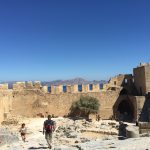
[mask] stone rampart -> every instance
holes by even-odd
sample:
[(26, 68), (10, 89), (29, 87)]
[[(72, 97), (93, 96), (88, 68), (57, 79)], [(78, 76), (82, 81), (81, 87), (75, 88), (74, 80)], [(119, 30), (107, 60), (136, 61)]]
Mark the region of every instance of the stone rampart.
[(5, 84), (0, 84), (0, 91), (4, 90), (8, 90), (8, 83), (3, 83)]
[(39, 91), (35, 90), (30, 90), (32, 91), (26, 90), (22, 90), (24, 91), (14, 91), (13, 94), (13, 101), (12, 105), (14, 109), (15, 108), (13, 112), (14, 114), (18, 114), (29, 117), (34, 117), (38, 115), (36, 114), (42, 114), (46, 115), (47, 113), (52, 114), (53, 114), (56, 116), (61, 116), (68, 115), (69, 111), (70, 113), (70, 108), (73, 102), (78, 100), (81, 96), (89, 96), (94, 97), (98, 99), (101, 106), (99, 112), (102, 118), (105, 119), (109, 119), (113, 114), (113, 106), (118, 97), (119, 92), (113, 91), (102, 91), (98, 92), (80, 93), (62, 93), (58, 94), (44, 93), (40, 90)]
[(13, 90), (20, 90), (29, 89), (27, 90), (34, 89), (42, 89), (42, 86), (40, 81), (36, 81), (32, 82), (33, 81), (30, 81), (26, 82), (17, 82), (13, 84)]
[(7, 119), (7, 115), (12, 111), (12, 90), (2, 90), (4, 91), (0, 91), (0, 122), (4, 120), (6, 117)]
[[(135, 119), (142, 114), (141, 111), (146, 115), (144, 108), (146, 104), (146, 97), (135, 97), (132, 92), (134, 83), (132, 74), (125, 75), (119, 75), (111, 79), (108, 83), (103, 86), (105, 88), (101, 89), (99, 84), (85, 85), (56, 85), (58, 86), (53, 85), (49, 88), (46, 86), (42, 86), (40, 81), (36, 81), (34, 82), (30, 81), (26, 82), (16, 82), (13, 86), (12, 90), (8, 89), (8, 84), (0, 84), (0, 120), (3, 120), (5, 115), (10, 111), (10, 107), (13, 111), (11, 112), (16, 115), (22, 115), (28, 117), (35, 117), (39, 114), (53, 114), (56, 116), (62, 116), (66, 115), (70, 112), (70, 108), (73, 102), (78, 100), (82, 96), (89, 96), (94, 97), (98, 99), (101, 106), (100, 107), (99, 113), (102, 119), (108, 119), (114, 115), (116, 111), (120, 111), (120, 106), (125, 107), (123, 102), (125, 101), (128, 106), (133, 105), (133, 111), (130, 112)], [(124, 99), (119, 98), (120, 95), (123, 95), (120, 97), (124, 97)], [(147, 77), (149, 80), (149, 73)], [(115, 108), (114, 107), (115, 104), (117, 104)]]
[[(90, 89), (90, 85), (89, 84), (85, 85), (79, 85), (77, 84), (73, 85), (65, 85), (66, 89), (67, 90), (62, 89), (64, 88), (64, 85), (52, 85), (50, 86), (51, 90), (49, 93), (48, 88), (48, 86), (42, 86), (40, 81), (34, 81), (36, 82), (29, 81), (27, 82), (17, 82), (14, 84), (13, 85), (13, 90), (17, 91), (26, 90), (43, 90), (43, 92), (48, 93), (54, 94), (69, 93), (76, 93), (80, 92), (78, 93), (84, 92), (82, 93), (93, 92), (98, 92), (103, 89), (100, 89), (100, 85), (98, 84), (94, 84), (92, 85), (92, 89)], [(82, 89), (79, 89), (79, 86), (80, 86), (81, 86), (80, 88)]]
[(4, 114), (9, 112), (10, 107), (11, 107), (13, 111), (11, 112), (15, 115), (21, 115), (29, 117), (34, 117), (38, 114), (40, 113), (45, 114), (46, 112), (52, 114), (60, 116), (68, 115), (69, 111), (70, 113), (70, 108), (73, 102), (78, 100), (81, 96), (90, 96), (94, 97), (98, 99), (101, 105), (100, 110), (101, 117), (105, 119), (109, 119), (113, 114), (113, 105), (117, 99), (118, 98), (119, 90), (115, 91), (100, 89), (100, 88), (99, 84), (88, 85), (66, 85), (65, 90), (63, 85), (51, 86), (51, 91), (49, 92), (47, 86), (41, 86), (41, 84), (39, 81), (31, 82), (33, 81), (30, 81), (26, 82), (17, 82), (13, 84), (13, 88), (12, 90), (8, 90), (8, 84), (5, 84), (1, 85), (0, 94), (5, 94), (1, 91), (7, 91), (11, 93), (12, 94), (6, 94), (6, 96), (2, 96), (1, 101), (1, 108), (2, 110), (0, 116), (2, 121), (3, 118), (4, 120)]

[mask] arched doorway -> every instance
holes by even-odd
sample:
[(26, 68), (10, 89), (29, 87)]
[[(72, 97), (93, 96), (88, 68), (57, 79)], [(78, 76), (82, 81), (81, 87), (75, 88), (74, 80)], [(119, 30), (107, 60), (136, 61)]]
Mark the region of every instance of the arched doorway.
[(133, 121), (134, 117), (134, 107), (132, 103), (131, 104), (130, 100), (122, 100), (119, 104), (117, 108), (116, 116), (118, 120), (127, 121)]
[(128, 95), (128, 91), (126, 89), (122, 89), (120, 92), (120, 95)]

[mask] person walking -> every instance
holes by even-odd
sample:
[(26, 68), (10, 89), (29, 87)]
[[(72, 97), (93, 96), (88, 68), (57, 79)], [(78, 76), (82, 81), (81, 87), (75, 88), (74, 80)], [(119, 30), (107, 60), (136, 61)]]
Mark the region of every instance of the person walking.
[(25, 142), (26, 138), (27, 127), (26, 129), (25, 124), (24, 122), (21, 126), (20, 130), (19, 131), (21, 135), (23, 141)]
[(51, 115), (48, 115), (48, 120), (45, 120), (43, 126), (43, 136), (45, 133), (45, 138), (47, 142), (49, 148), (51, 149), (52, 147), (51, 143), (52, 145), (52, 135), (55, 130), (56, 126), (56, 125), (55, 121), (51, 120)]

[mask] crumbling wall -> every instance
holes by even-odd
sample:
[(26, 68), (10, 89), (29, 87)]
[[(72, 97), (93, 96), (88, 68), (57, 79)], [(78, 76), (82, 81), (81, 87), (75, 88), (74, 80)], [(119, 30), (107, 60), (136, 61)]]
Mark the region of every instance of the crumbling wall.
[(42, 89), (43, 88), (40, 81), (36, 81), (32, 82), (33, 81), (30, 81), (26, 82), (17, 82), (13, 84), (13, 90), (19, 91), (17, 90), (21, 91), (19, 90), (24, 90), (27, 89), (25, 90), (29, 89), (27, 90), (31, 89), (29, 90), (38, 89)]
[(133, 95), (135, 94), (134, 81), (132, 74), (120, 74), (110, 79), (108, 83), (103, 85), (103, 90), (112, 90), (116, 91), (114, 90), (118, 90), (121, 89), (119, 90), (125, 89), (129, 95)]

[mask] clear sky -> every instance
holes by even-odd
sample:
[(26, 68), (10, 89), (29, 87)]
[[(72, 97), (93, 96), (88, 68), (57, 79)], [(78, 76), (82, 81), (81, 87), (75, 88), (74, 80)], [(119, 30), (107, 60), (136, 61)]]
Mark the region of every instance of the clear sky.
[(0, 81), (13, 80), (46, 80), (69, 79), (76, 77), (82, 77), (89, 80), (94, 80), (107, 79), (117, 74), (132, 73), (132, 68), (137, 66), (141, 62), (146, 62), (150, 61), (150, 0), (0, 0)]

